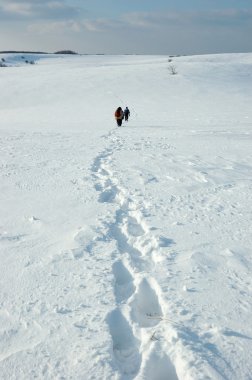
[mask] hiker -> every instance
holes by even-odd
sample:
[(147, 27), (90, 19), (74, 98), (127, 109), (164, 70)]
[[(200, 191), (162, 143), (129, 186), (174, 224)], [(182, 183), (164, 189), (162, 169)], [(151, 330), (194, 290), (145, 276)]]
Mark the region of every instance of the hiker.
[(127, 106), (124, 111), (125, 122), (126, 120), (127, 122), (130, 115), (130, 111)]
[(120, 126), (122, 125), (122, 121), (124, 118), (124, 113), (121, 107), (118, 107), (116, 111), (115, 112), (115, 118), (117, 122), (117, 125)]

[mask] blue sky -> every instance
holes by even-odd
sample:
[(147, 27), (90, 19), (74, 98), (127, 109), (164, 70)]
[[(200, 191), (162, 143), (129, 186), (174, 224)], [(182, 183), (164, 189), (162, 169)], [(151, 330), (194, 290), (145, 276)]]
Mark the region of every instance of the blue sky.
[(252, 51), (252, 0), (179, 0), (175, 1), (161, 0), (0, 0), (0, 50), (41, 50), (50, 52), (63, 49), (71, 49), (81, 53), (136, 54), (197, 54), (231, 52), (245, 52)]

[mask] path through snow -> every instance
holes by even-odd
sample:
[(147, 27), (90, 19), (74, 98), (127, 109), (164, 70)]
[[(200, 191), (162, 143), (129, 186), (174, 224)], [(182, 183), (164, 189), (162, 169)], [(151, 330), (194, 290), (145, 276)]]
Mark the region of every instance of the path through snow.
[(116, 242), (116, 249), (113, 253), (114, 290), (116, 302), (116, 308), (106, 316), (113, 344), (113, 351), (117, 367), (121, 371), (123, 379), (136, 377), (153, 380), (169, 379), (174, 380), (178, 379), (175, 368), (167, 353), (167, 349), (155, 335), (163, 317), (161, 296), (161, 292), (158, 284), (151, 271), (158, 257), (159, 242), (156, 237), (152, 235), (151, 230), (144, 221), (144, 203), (139, 204), (135, 198), (129, 195), (126, 188), (121, 187), (116, 174), (113, 170), (113, 153), (122, 147), (122, 143), (114, 132), (110, 132), (107, 137), (109, 146), (96, 158), (92, 167), (95, 188), (99, 193), (99, 202), (116, 203), (115, 217), (109, 222), (105, 218), (104, 223), (107, 229), (107, 236)]

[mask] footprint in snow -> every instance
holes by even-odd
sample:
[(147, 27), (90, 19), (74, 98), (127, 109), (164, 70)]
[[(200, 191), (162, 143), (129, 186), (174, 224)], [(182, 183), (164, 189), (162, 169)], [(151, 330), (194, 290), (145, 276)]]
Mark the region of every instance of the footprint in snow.
[(144, 278), (139, 285), (134, 298), (131, 304), (131, 316), (133, 321), (138, 324), (142, 327), (149, 327), (157, 325), (160, 321), (163, 315), (161, 305), (160, 305), (158, 296), (154, 288), (150, 284), (148, 280)]
[(135, 375), (139, 370), (141, 363), (141, 355), (139, 352), (139, 342), (134, 336), (131, 327), (119, 309), (117, 309), (108, 314), (107, 320), (109, 328), (113, 343), (113, 351), (116, 362), (119, 368), (124, 374), (131, 375)]
[(116, 302), (119, 303), (126, 301), (134, 292), (135, 291), (135, 287), (133, 283), (133, 278), (128, 270), (124, 265), (121, 260), (117, 261), (113, 264), (113, 271), (115, 279), (115, 290)]

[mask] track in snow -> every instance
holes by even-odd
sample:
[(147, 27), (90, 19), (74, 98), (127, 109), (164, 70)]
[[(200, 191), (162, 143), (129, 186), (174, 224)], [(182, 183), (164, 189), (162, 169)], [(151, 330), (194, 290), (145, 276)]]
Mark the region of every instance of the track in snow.
[(129, 196), (128, 190), (120, 185), (113, 167), (113, 157), (114, 151), (122, 148), (122, 141), (111, 132), (107, 137), (110, 146), (95, 158), (92, 168), (91, 168), (96, 189), (99, 194), (99, 202), (106, 203), (113, 203), (116, 207), (112, 221), (108, 222), (104, 218), (104, 224), (107, 229), (107, 234), (110, 239), (116, 242), (117, 251), (111, 254), (114, 260), (112, 271), (114, 275), (114, 291), (116, 304), (114, 309), (107, 317), (107, 321), (112, 340), (114, 359), (122, 379), (142, 378), (152, 380), (158, 380), (167, 379), (174, 380), (178, 379), (175, 367), (165, 350), (161, 341), (155, 336), (158, 326), (162, 320), (163, 314), (160, 288), (152, 273), (155, 262), (159, 260), (159, 249), (160, 243), (156, 237), (152, 235), (151, 230), (146, 224), (141, 210), (144, 206), (138, 204), (134, 198)]

